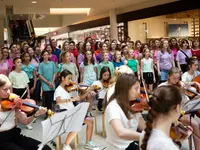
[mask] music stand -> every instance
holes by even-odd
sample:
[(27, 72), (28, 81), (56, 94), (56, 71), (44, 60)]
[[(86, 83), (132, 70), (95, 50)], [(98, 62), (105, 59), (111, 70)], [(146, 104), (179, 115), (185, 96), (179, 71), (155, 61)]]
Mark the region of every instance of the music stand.
[[(194, 119), (195, 113), (196, 111), (200, 110), (200, 99), (195, 99), (197, 100), (191, 100), (187, 102), (183, 105), (183, 109), (185, 114), (190, 114), (190, 127), (192, 125), (192, 121), (191, 121), (193, 117)], [(189, 146), (190, 150), (192, 150), (192, 134), (189, 138)]]
[(43, 131), (42, 142), (38, 150), (42, 150), (42, 149), (44, 146), (45, 145), (53, 140), (57, 137), (65, 133), (74, 132), (80, 132), (81, 128), (82, 130), (82, 125), (86, 115), (89, 105), (89, 103), (85, 102), (83, 103), (81, 103), (72, 109), (68, 110), (70, 111), (59, 112), (61, 113), (56, 113), (52, 116), (46, 120), (41, 122)]

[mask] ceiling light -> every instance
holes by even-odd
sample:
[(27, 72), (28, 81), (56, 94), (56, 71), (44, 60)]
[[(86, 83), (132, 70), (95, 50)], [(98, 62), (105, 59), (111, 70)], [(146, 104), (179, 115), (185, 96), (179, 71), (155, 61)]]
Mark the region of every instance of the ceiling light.
[(36, 4), (38, 2), (36, 1), (32, 1), (32, 4)]
[(90, 11), (90, 8), (50, 8), (50, 14), (87, 14), (88, 15)]

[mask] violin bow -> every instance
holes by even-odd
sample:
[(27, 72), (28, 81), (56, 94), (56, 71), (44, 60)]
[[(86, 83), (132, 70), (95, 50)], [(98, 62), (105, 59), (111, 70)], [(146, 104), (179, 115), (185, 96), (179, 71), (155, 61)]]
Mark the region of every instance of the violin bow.
[(147, 104), (149, 102), (149, 98), (146, 87), (145, 82), (143, 79), (142, 82), (144, 89), (146, 97)]

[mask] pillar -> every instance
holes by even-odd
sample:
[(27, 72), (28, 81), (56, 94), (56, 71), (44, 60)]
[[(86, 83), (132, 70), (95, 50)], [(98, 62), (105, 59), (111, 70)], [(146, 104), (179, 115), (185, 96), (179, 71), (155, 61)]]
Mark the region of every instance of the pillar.
[(115, 9), (111, 9), (110, 11), (109, 9), (110, 23), (110, 30), (111, 40), (115, 39), (118, 40), (118, 36), (117, 25), (117, 18)]
[(4, 43), (4, 15), (0, 15), (0, 45), (1, 47)]

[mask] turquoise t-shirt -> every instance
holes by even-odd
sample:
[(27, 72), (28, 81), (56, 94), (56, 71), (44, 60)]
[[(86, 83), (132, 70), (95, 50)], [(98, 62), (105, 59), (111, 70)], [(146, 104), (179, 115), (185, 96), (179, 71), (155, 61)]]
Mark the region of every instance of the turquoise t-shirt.
[(84, 65), (84, 63), (83, 61), (80, 65), (80, 69), (81, 68), (84, 70), (83, 75), (83, 82), (87, 84), (87, 85), (91, 85), (93, 82), (97, 80), (96, 77), (97, 79), (97, 75), (95, 71), (95, 68), (97, 68), (97, 64), (96, 63), (94, 64)]
[(22, 63), (22, 67), (21, 70), (25, 72), (27, 75), (29, 79), (33, 79), (33, 71), (37, 70), (36, 69), (36, 67), (35, 66), (31, 64), (27, 65), (23, 65)]
[[(48, 82), (52, 82), (53, 78), (53, 76), (57, 71), (55, 63), (51, 61), (47, 61), (49, 62), (41, 62), (39, 66), (38, 73), (45, 78)], [(51, 88), (44, 82), (42, 81), (41, 80), (42, 86), (43, 91), (50, 91), (55, 90)]]
[(137, 72), (137, 62), (138, 64), (137, 60), (133, 59), (134, 60), (127, 60), (128, 64), (127, 62), (127, 66), (133, 70), (133, 72)]
[(62, 70), (63, 63), (58, 64), (58, 67), (57, 72), (59, 72), (59, 74)]

